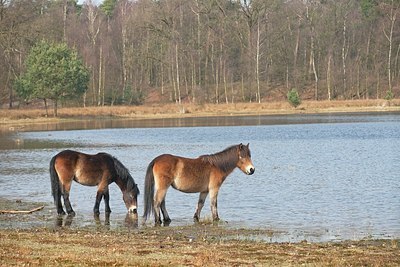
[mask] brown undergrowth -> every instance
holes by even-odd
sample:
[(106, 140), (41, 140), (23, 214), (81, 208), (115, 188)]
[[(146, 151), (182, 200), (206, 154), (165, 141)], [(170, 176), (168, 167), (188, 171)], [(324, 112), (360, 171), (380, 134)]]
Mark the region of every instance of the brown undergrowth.
[(395, 99), (389, 102), (384, 100), (362, 100), (340, 101), (305, 101), (296, 109), (292, 107), (286, 102), (251, 103), (209, 104), (199, 104), (187, 103), (179, 105), (177, 104), (148, 104), (140, 106), (114, 106), (92, 107), (72, 107), (60, 108), (58, 111), (58, 118), (52, 117), (52, 110), (49, 110), (49, 117), (46, 116), (46, 112), (44, 108), (6, 109), (0, 109), (0, 123), (25, 122), (57, 121), (65, 119), (118, 118), (158, 118), (200, 116), (235, 115), (276, 114), (309, 113), (340, 112), (355, 112), (396, 111), (400, 111), (400, 99)]

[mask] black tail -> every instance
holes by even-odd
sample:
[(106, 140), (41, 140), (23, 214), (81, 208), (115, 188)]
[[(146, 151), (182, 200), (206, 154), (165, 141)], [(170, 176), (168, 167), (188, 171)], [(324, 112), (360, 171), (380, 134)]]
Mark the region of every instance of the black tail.
[(148, 166), (145, 178), (144, 193), (144, 212), (143, 217), (145, 221), (146, 221), (153, 211), (153, 207), (154, 203), (153, 204), (154, 194), (154, 179), (153, 168), (155, 161), (154, 159)]
[(52, 193), (56, 207), (58, 206), (58, 202), (60, 201), (61, 195), (60, 184), (58, 175), (55, 169), (55, 164), (56, 156), (55, 156), (51, 159), (50, 164), (50, 169), (49, 167), (51, 184)]

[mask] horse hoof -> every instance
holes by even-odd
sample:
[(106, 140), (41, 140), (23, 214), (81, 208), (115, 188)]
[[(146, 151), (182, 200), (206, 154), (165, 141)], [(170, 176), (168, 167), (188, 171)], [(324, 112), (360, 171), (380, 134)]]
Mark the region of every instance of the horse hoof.
[(168, 218), (169, 219), (164, 219), (164, 226), (169, 226), (172, 220)]
[(75, 216), (75, 212), (73, 211), (69, 212), (68, 211), (68, 216)]

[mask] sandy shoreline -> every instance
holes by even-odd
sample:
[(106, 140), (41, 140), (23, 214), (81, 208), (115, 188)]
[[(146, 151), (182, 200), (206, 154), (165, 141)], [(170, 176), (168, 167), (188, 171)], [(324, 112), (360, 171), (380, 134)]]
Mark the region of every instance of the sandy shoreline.
[[(101, 221), (96, 227), (42, 226), (38, 227), (33, 225), (54, 218), (49, 213), (50, 207), (45, 205), (44, 209), (30, 214), (0, 214), (1, 223), (0, 232), (0, 266), (151, 266), (297, 266), (301, 265), (320, 266), (395, 266), (400, 264), (400, 240), (393, 239), (385, 240), (368, 240), (316, 243), (303, 242), (295, 243), (270, 243), (257, 241), (254, 237), (258, 235), (269, 235), (268, 230), (248, 229), (231, 229), (206, 222), (191, 226), (161, 227), (128, 227), (111, 228)], [(8, 200), (0, 198), (1, 209), (14, 210), (28, 210), (44, 204)], [(20, 222), (24, 227), (15, 227)], [(26, 227), (26, 223), (31, 223), (32, 227)], [(6, 227), (7, 223), (13, 227)]]
[(292, 114), (342, 113), (365, 112), (400, 112), (400, 100), (397, 99), (390, 102), (382, 100), (364, 100), (342, 101), (306, 101), (299, 107), (295, 109), (285, 102), (259, 103), (212, 104), (166, 104), (135, 106), (118, 106), (62, 108), (58, 109), (58, 117), (52, 117), (52, 110), (49, 110), (49, 116), (46, 116), (45, 109), (0, 109), (0, 124), (4, 125), (52, 122), (58, 122), (68, 120), (86, 120), (106, 118), (121, 119), (149, 119), (172, 118), (198, 117), (221, 116), (265, 115)]

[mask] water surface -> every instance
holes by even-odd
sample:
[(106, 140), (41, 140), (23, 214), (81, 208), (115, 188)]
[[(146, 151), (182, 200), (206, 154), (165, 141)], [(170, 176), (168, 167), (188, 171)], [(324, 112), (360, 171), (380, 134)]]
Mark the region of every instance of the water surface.
[[(237, 170), (230, 175), (221, 188), (218, 199), (218, 206), (220, 217), (228, 227), (243, 227), (269, 229), (276, 232), (277, 236), (269, 237), (273, 241), (323, 241), (371, 238), (400, 238), (400, 232), (400, 118), (399, 113), (387, 114), (346, 114), (226, 117), (175, 119), (153, 121), (145, 120), (144, 125), (136, 121), (112, 122), (103, 121), (86, 129), (81, 125), (58, 125), (56, 130), (19, 132), (12, 135), (0, 135), (0, 182), (1, 188), (0, 197), (28, 200), (48, 203), (48, 214), (54, 214), (50, 189), (48, 167), (51, 157), (66, 148), (79, 150), (88, 153), (107, 152), (117, 157), (131, 172), (138, 185), (142, 189), (147, 165), (157, 154), (168, 153), (189, 157), (217, 152), (233, 144), (249, 143), (256, 171), (254, 175), (247, 176)], [(173, 221), (171, 225), (190, 225), (199, 194), (183, 194), (171, 188), (167, 195), (167, 208)], [(72, 222), (77, 226), (94, 224), (92, 212), (96, 189), (74, 184), (70, 196), (77, 215)], [(122, 225), (126, 214), (120, 191), (116, 185), (110, 185), (112, 215), (110, 221), (111, 225)], [(208, 198), (201, 218), (210, 218), (210, 212)], [(140, 214), (144, 205), (140, 202)]]

